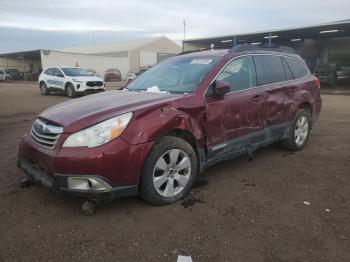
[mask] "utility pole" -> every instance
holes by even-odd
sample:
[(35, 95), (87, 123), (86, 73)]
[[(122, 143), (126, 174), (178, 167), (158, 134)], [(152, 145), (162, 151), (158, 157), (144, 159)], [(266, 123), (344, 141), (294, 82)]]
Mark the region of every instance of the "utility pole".
[(184, 35), (183, 39), (185, 40), (186, 36), (186, 22), (187, 21), (183, 20), (183, 31)]
[(25, 68), (24, 57), (23, 53), (21, 53), (21, 57), (22, 63), (23, 68), (24, 80), (27, 81), (26, 69)]
[(185, 19), (181, 22), (183, 22), (183, 34), (184, 34), (183, 38), (182, 47), (182, 51), (184, 51), (184, 42), (186, 35), (186, 23)]

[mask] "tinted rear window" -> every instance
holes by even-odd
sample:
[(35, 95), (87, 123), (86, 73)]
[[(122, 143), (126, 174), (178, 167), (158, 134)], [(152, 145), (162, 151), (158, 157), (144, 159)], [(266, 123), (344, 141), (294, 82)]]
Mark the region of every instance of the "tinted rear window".
[(45, 73), (45, 74), (50, 75), (54, 75), (54, 68), (50, 68), (46, 70)]
[(303, 63), (298, 59), (290, 57), (285, 57), (285, 59), (289, 67), (292, 72), (295, 79), (304, 77), (305, 76), (309, 73), (308, 72), (305, 68)]
[(286, 80), (284, 68), (282, 60), (280, 56), (268, 55), (258, 55), (254, 56), (254, 61), (255, 61), (258, 85), (263, 85), (281, 82)]

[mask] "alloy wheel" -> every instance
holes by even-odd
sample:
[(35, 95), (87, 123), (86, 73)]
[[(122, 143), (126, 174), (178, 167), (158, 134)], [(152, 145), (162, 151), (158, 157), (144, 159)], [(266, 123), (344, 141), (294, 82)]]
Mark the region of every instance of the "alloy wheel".
[(301, 115), (297, 122), (296, 121), (294, 136), (296, 145), (298, 146), (302, 146), (305, 142), (307, 138), (309, 131), (309, 123), (308, 119), (305, 115)]
[(153, 185), (157, 192), (162, 196), (167, 197), (171, 197), (175, 196), (184, 190), (189, 181), (191, 174), (191, 161), (188, 155), (183, 151), (179, 149), (171, 149), (162, 155), (158, 160), (155, 165), (153, 172)]

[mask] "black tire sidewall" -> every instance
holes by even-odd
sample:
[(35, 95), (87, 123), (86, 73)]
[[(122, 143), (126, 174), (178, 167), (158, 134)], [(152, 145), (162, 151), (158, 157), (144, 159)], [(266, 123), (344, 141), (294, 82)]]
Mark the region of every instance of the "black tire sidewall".
[[(184, 140), (180, 138), (171, 136), (165, 136), (161, 138), (151, 150), (145, 161), (139, 185), (139, 193), (144, 199), (152, 204), (157, 205), (164, 205), (173, 203), (183, 198), (187, 194), (189, 193), (195, 180), (197, 176), (197, 159), (196, 154), (194, 150), (190, 144)], [(159, 158), (165, 153), (172, 149), (178, 149), (182, 150), (189, 156), (191, 163), (191, 173), (190, 178), (186, 186), (178, 195), (171, 197), (164, 197), (159, 194), (156, 190), (153, 185), (153, 173), (154, 167)]]
[(49, 93), (46, 83), (42, 82), (40, 85), (40, 91), (42, 95), (47, 95)]
[[(74, 87), (73, 85), (69, 83), (67, 86), (66, 93), (68, 97), (73, 98), (76, 96)], [(71, 90), (71, 92), (68, 91)]]

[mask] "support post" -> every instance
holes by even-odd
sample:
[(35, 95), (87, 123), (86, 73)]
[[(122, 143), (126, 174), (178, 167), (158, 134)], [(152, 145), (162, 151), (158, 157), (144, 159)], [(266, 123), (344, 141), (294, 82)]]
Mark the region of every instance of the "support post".
[(27, 79), (25, 70), (25, 66), (23, 53), (21, 53), (22, 62), (23, 68), (24, 80), (27, 81)]

